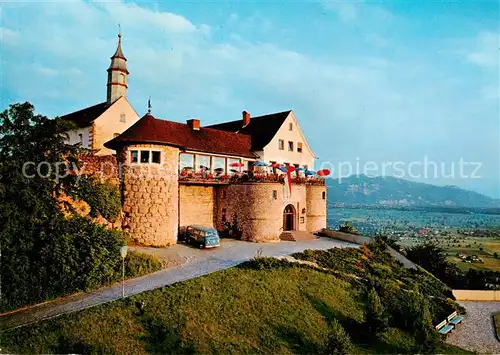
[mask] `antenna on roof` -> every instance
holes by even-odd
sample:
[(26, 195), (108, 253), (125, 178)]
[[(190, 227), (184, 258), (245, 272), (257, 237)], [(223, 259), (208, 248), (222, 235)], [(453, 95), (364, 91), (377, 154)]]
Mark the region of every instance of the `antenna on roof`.
[(151, 96), (149, 96), (148, 103), (148, 112), (150, 115), (151, 111)]

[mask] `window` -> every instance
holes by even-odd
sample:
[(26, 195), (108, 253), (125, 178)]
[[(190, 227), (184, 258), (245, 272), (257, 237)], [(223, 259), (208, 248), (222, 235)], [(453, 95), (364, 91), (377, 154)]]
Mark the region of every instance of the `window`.
[(289, 123), (289, 131), (293, 131), (293, 123)]
[(284, 150), (284, 140), (280, 139), (278, 141), (278, 146), (279, 150)]
[(289, 141), (288, 142), (288, 151), (292, 151), (294, 150), (293, 147), (294, 149), (293, 145), (293, 142)]
[(242, 167), (236, 166), (231, 165), (234, 164), (240, 164), (240, 159), (230, 158), (228, 158), (228, 168), (230, 173), (233, 174), (237, 173), (242, 171)]
[(79, 143), (82, 144), (83, 144), (83, 134), (79, 134)]
[(155, 163), (160, 164), (161, 162), (161, 157), (160, 159), (161, 153), (160, 151), (152, 151), (152, 163)]
[(226, 215), (227, 211), (225, 207), (224, 209), (223, 207), (221, 216), (222, 222), (226, 222)]
[(161, 153), (160, 151), (138, 150), (132, 150), (130, 153), (130, 162), (133, 163), (140, 163), (147, 164), (151, 163), (160, 164), (161, 160)]
[(125, 76), (124, 74), (120, 74), (119, 79), (119, 83), (121, 84), (125, 84)]
[(302, 144), (303, 143), (299, 142), (297, 144), (297, 152), (302, 153)]
[(322, 199), (325, 200), (326, 198), (326, 191), (323, 191), (322, 194)]
[(114, 133), (113, 136), (113, 138), (115, 138), (119, 136), (121, 134), (117, 133)]
[(136, 150), (132, 151), (131, 152), (131, 163), (137, 163), (138, 161), (138, 151)]
[(278, 192), (277, 190), (273, 190), (272, 193), (272, 197), (275, 201), (278, 197)]
[(204, 155), (197, 155), (196, 158), (197, 165), (196, 170), (199, 171), (205, 171), (209, 172), (211, 168), (211, 161), (210, 156)]
[(214, 157), (213, 160), (214, 168), (214, 172), (216, 175), (217, 176), (223, 175), (225, 173), (226, 169), (225, 164), (226, 166), (226, 159), (224, 158), (218, 157)]
[(140, 162), (143, 163), (149, 163), (150, 153), (149, 151), (140, 151)]
[(188, 170), (193, 169), (194, 165), (194, 156), (193, 154), (185, 153), (181, 153), (179, 156), (179, 168), (181, 172)]
[(124, 114), (120, 114), (120, 122), (126, 122), (126, 115)]
[(300, 223), (303, 224), (304, 224), (305, 220), (305, 218), (304, 217), (300, 217)]

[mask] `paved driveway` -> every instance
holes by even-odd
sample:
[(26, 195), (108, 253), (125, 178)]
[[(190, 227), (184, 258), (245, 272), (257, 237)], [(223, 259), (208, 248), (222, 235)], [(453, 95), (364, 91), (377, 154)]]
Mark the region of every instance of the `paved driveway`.
[[(358, 245), (326, 238), (319, 238), (315, 240), (294, 242), (282, 241), (278, 243), (271, 243), (261, 244), (230, 240), (224, 240), (218, 249), (199, 250), (185, 245), (176, 245), (169, 249), (147, 248), (136, 248), (146, 252), (153, 253), (166, 260), (177, 260), (179, 266), (166, 269), (141, 277), (125, 281), (125, 297), (211, 273), (234, 266), (255, 257), (259, 251), (265, 256), (277, 257), (309, 249), (327, 249), (335, 247), (359, 246)], [(8, 329), (73, 312), (119, 299), (122, 293), (121, 283), (88, 293), (73, 295), (12, 313), (0, 316), (0, 330)]]
[(473, 351), (483, 354), (500, 354), (500, 342), (496, 337), (492, 317), (493, 313), (500, 311), (500, 302), (459, 301), (460, 304), (466, 308), (467, 313), (462, 324), (457, 327), (447, 339), (448, 343)]

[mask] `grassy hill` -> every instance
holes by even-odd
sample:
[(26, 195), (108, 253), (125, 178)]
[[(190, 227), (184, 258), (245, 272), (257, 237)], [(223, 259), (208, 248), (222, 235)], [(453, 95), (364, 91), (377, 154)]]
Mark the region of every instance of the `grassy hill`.
[[(325, 270), (274, 259), (259, 258), (237, 267), (135, 296), (37, 324), (1, 333), (1, 351), (13, 353), (120, 353), (136, 354), (157, 353), (252, 353), (275, 354), (323, 352), (331, 322), (337, 319), (349, 334), (354, 345), (352, 353), (413, 353), (415, 348), (415, 336), (410, 329), (398, 326), (398, 312), (386, 307), (391, 316), (390, 328), (378, 337), (367, 336), (364, 324), (367, 288), (372, 281), (381, 283), (378, 288), (383, 303), (400, 301), (417, 282), (433, 297), (430, 309), (437, 320), (456, 306), (452, 300), (444, 300), (449, 291), (444, 285), (424, 272), (411, 272), (402, 268), (378, 246), (362, 249), (333, 249), (322, 252), (308, 251), (295, 255), (296, 258), (317, 262)], [(441, 353), (468, 353), (463, 350), (440, 343), (437, 350)], [(146, 302), (145, 315), (139, 315), (134, 304), (138, 300)]]

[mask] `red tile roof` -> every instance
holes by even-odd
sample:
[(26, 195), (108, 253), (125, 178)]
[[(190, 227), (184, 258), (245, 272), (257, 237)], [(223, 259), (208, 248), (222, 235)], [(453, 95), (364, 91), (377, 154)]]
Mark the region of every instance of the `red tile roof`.
[(251, 137), (248, 135), (207, 128), (200, 128), (200, 130), (192, 130), (187, 124), (158, 119), (149, 114), (147, 114), (119, 136), (105, 143), (105, 147), (115, 150), (121, 146), (133, 144), (161, 144), (174, 146), (183, 149), (209, 153), (231, 155), (243, 157), (254, 158), (258, 156), (251, 151)]

